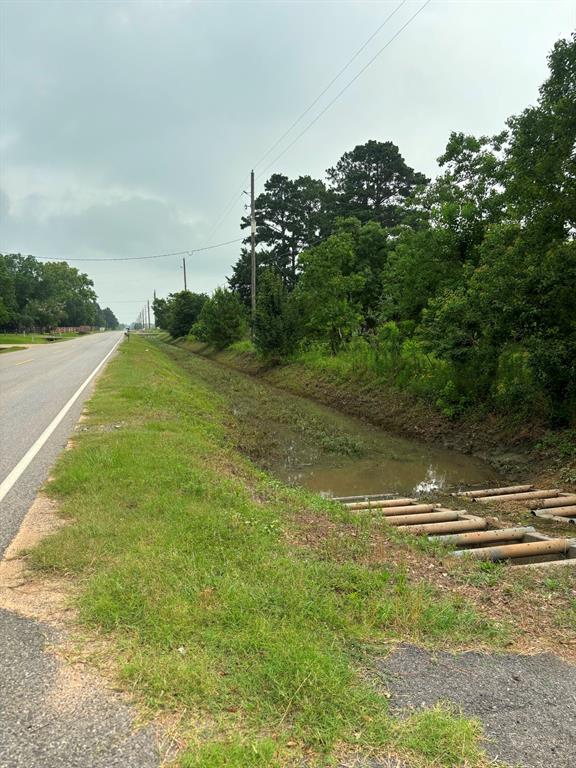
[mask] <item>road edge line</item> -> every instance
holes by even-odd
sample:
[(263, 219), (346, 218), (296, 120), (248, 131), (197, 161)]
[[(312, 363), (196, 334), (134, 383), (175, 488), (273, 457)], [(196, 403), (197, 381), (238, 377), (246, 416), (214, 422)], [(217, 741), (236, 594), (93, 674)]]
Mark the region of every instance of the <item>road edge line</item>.
[(66, 403), (50, 423), (14, 467), (0, 485), (0, 504), (36, 456), (87, 386), (97, 374), (122, 341), (124, 337), (120, 337), (111, 349)]

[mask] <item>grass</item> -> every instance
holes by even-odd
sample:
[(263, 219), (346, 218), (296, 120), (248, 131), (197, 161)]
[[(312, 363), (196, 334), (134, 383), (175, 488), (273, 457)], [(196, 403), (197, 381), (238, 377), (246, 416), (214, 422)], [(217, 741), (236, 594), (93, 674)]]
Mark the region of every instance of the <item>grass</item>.
[(298, 514), (330, 514), (331, 505), (305, 492), (289, 489), (257, 470), (234, 450), (220, 395), (201, 380), (180, 368), (155, 342), (134, 336), (120, 351), (99, 382), (75, 450), (63, 454), (48, 491), (60, 500), (61, 513), (75, 522), (43, 542), (33, 555), (35, 567), (70, 577), (76, 585), (80, 621), (106, 634), (118, 659), (118, 678), (155, 710), (181, 712), (188, 745), (180, 760), (183, 768), (290, 765), (305, 757), (311, 765), (327, 765), (333, 755), (391, 750), (407, 755), (417, 766), (484, 766), (479, 724), (444, 708), (426, 710), (401, 721), (389, 715), (386, 695), (370, 678), (370, 648), (388, 647), (396, 639), (447, 647), (459, 642), (499, 644), (503, 633), (460, 599), (442, 595), (427, 582), (411, 582), (401, 567), (368, 567), (290, 544), (290, 531)]
[[(49, 334), (31, 334), (9, 333), (0, 333), (0, 344), (44, 344), (48, 342), (46, 337), (51, 335)], [(78, 335), (74, 333), (64, 333), (58, 335), (58, 340), (72, 338)]]

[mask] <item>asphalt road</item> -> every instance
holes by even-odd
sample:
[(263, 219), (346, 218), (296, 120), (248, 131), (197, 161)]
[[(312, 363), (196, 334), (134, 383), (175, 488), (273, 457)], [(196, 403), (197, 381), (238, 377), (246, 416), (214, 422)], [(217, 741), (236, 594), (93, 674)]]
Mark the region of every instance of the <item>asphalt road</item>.
[[(152, 726), (137, 730), (131, 709), (117, 696), (96, 685), (79, 689), (62, 687), (69, 673), (61, 660), (48, 650), (60, 640), (54, 629), (45, 624), (0, 608), (0, 768), (157, 768), (160, 759), (156, 735)], [(0, 355), (0, 495), (14, 476), (14, 471), (68, 402), (122, 337), (121, 333), (111, 332), (50, 344), (33, 346), (21, 351)], [(91, 391), (92, 381), (84, 390), (0, 503), (0, 557), (15, 535), (26, 513), (73, 430), (84, 401)]]
[[(71, 397), (123, 335), (119, 332), (107, 332), (49, 344), (31, 346), (24, 350), (0, 355), (0, 485)], [(81, 412), (82, 404), (92, 389), (88, 386), (16, 483), (0, 503), (0, 557), (15, 535), (38, 490), (47, 478), (50, 469), (65, 444)]]

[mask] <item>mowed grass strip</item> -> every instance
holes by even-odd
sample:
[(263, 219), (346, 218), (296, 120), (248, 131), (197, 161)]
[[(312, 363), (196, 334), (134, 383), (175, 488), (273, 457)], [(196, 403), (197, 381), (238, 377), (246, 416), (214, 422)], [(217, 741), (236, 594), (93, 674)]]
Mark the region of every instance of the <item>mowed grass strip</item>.
[(396, 638), (441, 643), (472, 641), (499, 642), (502, 633), (458, 601), (440, 596), (430, 585), (410, 583), (401, 569), (370, 569), (354, 562), (338, 562), (289, 545), (285, 533), (300, 509), (329, 505), (301, 491), (292, 491), (258, 471), (231, 448), (229, 418), (218, 394), (183, 370), (153, 342), (134, 337), (124, 343), (99, 382), (76, 447), (61, 457), (48, 491), (59, 499), (61, 512), (74, 522), (43, 542), (33, 555), (35, 566), (70, 576), (79, 587), (78, 604), (82, 621), (106, 632), (117, 651), (119, 673), (125, 684), (158, 710), (183, 712), (183, 730), (189, 721), (189, 748), (181, 758), (182, 766), (287, 766), (304, 753), (310, 765), (325, 764), (331, 754), (393, 749), (410, 755), (414, 765), (484, 765), (479, 725), (441, 707), (398, 721), (389, 716), (386, 698), (358, 667), (366, 664), (366, 648)]

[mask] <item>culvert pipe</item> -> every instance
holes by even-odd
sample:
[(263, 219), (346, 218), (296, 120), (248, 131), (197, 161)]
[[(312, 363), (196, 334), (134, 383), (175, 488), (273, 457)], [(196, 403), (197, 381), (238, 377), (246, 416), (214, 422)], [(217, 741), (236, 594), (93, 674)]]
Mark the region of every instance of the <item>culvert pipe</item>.
[(412, 526), (418, 524), (423, 524), (437, 522), (442, 522), (455, 521), (459, 519), (459, 512), (444, 511), (442, 512), (431, 512), (420, 514), (394, 516), (386, 518), (386, 522), (394, 526)]
[(490, 496), (473, 499), (476, 501), (483, 503), (507, 501), (523, 501), (535, 499), (544, 499), (558, 496), (562, 492), (558, 489), (552, 489), (550, 490), (540, 490), (527, 492), (508, 494)]
[(549, 509), (559, 507), (576, 505), (576, 495), (561, 495), (554, 498), (531, 501), (526, 504), (531, 509)]
[(499, 495), (522, 492), (528, 492), (534, 490), (534, 485), (519, 485), (515, 486), (511, 486), (478, 490), (464, 491), (452, 494), (452, 495), (470, 498), (474, 499), (489, 496)]
[(540, 508), (536, 510), (531, 510), (532, 515), (536, 515), (540, 512), (544, 512), (551, 515), (555, 516), (564, 517), (576, 517), (576, 505), (572, 505), (570, 506), (565, 506), (549, 508)]
[(465, 546), (502, 541), (509, 541), (520, 540), (528, 533), (534, 532), (534, 526), (520, 527), (486, 531), (476, 531), (458, 534), (452, 534), (441, 536), (432, 536), (431, 539), (442, 543)]
[(415, 504), (406, 506), (382, 508), (375, 510), (377, 512), (386, 516), (392, 516), (419, 514), (439, 510), (440, 504)]
[(393, 507), (400, 507), (410, 505), (417, 500), (413, 498), (398, 498), (396, 499), (382, 499), (371, 501), (362, 501), (345, 503), (346, 507), (351, 510), (374, 509)]
[(490, 547), (468, 550), (456, 550), (452, 554), (456, 556), (462, 556), (466, 555), (475, 559), (497, 561), (518, 558), (542, 556), (543, 555), (566, 554), (569, 547), (569, 543), (567, 539), (552, 539), (515, 544), (504, 545), (497, 547)]
[(485, 519), (477, 518), (473, 520), (466, 519), (447, 522), (441, 522), (408, 526), (405, 530), (415, 534), (443, 534), (467, 531), (478, 531), (487, 528), (488, 523)]

